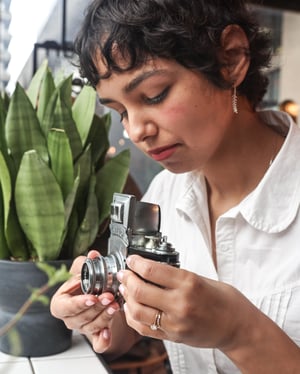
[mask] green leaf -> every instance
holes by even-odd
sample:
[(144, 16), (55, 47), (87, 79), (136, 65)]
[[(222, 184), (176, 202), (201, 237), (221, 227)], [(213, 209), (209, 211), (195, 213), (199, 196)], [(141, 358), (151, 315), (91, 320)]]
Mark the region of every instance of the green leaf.
[(0, 94), (0, 128), (1, 136), (0, 140), (2, 144), (2, 132), (4, 136), (4, 134), (5, 118), (6, 120), (7, 108), (6, 110), (4, 99), (1, 93)]
[[(88, 146), (77, 161), (75, 165), (75, 169), (77, 174), (79, 177), (80, 181), (78, 189), (78, 199), (81, 200), (85, 200), (84, 198), (86, 195), (88, 191), (87, 187), (90, 181), (90, 178), (92, 171), (91, 149)], [(84, 204), (79, 204), (82, 205)]]
[(57, 86), (61, 100), (65, 102), (67, 106), (71, 110), (73, 104), (72, 99), (72, 82), (73, 76), (72, 74), (65, 78), (57, 85)]
[(78, 189), (80, 183), (80, 179), (79, 176), (77, 176), (74, 181), (74, 183), (72, 189), (67, 197), (65, 201), (65, 220), (66, 224), (68, 224), (71, 214), (72, 213), (76, 198)]
[[(5, 227), (4, 213), (4, 209), (2, 196), (1, 195), (0, 202), (0, 259), (8, 259), (10, 256), (10, 252), (7, 243), (6, 239), (4, 225)], [(0, 186), (0, 193), (2, 193), (2, 190)]]
[(60, 251), (61, 238), (63, 234), (65, 223), (64, 216), (65, 218), (63, 198), (60, 188), (52, 172), (39, 156), (36, 151), (29, 151), (24, 154), (17, 177), (15, 193), (17, 213), (22, 227), (27, 237), (31, 242), (37, 252), (39, 260), (49, 260), (56, 259)]
[(55, 90), (55, 85), (53, 77), (50, 71), (48, 69), (45, 74), (45, 76), (42, 82), (39, 93), (39, 98), (37, 110), (37, 113), (40, 123), (43, 121), (47, 107), (51, 97)]
[(1, 257), (3, 258), (7, 257), (7, 252), (10, 248), (10, 255), (16, 258), (28, 259), (29, 255), (27, 248), (25, 239), (17, 218), (14, 205), (13, 194), (10, 175), (4, 157), (0, 151), (0, 181), (2, 193), (1, 200), (2, 209), (1, 210), (1, 217), (3, 220), (3, 226), (1, 226), (1, 247), (0, 251), (2, 252)]
[(31, 102), (33, 107), (36, 108), (38, 104), (39, 100), (39, 94), (40, 88), (48, 67), (48, 61), (44, 60), (34, 75), (31, 81), (27, 90), (27, 95)]
[(12, 257), (18, 260), (27, 260), (36, 256), (34, 251), (31, 253), (29, 249), (30, 245), (27, 242), (19, 221), (16, 211), (15, 203), (12, 199), (9, 214), (7, 224), (6, 233), (6, 237), (7, 243), (11, 253)]
[(115, 157), (107, 161), (103, 167), (103, 168), (98, 171), (96, 177), (96, 194), (98, 199), (99, 213), (99, 224), (101, 225), (105, 219), (109, 216), (110, 212), (110, 207), (114, 192), (122, 192), (124, 188), (128, 176), (129, 170), (130, 158), (130, 154), (129, 150), (124, 150)]
[(62, 264), (60, 268), (56, 269), (56, 270), (52, 277), (50, 278), (48, 283), (49, 287), (51, 287), (57, 284), (59, 284), (68, 280), (69, 278), (70, 280), (71, 275), (67, 268), (65, 264)]
[(75, 101), (72, 108), (73, 115), (81, 140), (82, 144), (85, 144), (88, 136), (89, 132), (93, 119), (95, 111), (96, 101), (96, 91), (92, 87), (88, 86), (84, 86)]
[[(42, 262), (36, 262), (36, 266), (42, 271), (46, 274), (48, 279), (47, 284), (49, 288), (60, 283), (64, 282), (69, 279), (71, 275), (68, 270), (66, 264), (60, 264), (62, 265), (58, 268), (49, 264), (50, 263)], [(38, 292), (40, 292), (40, 289), (37, 289)]]
[(0, 94), (0, 150), (2, 153), (7, 163), (9, 162), (9, 158), (8, 153), (6, 138), (5, 129), (5, 124), (7, 112), (7, 109), (4, 97)]
[(54, 275), (57, 269), (53, 266), (44, 262), (36, 262), (36, 267), (38, 268), (46, 274), (48, 278), (48, 280), (52, 278)]
[(51, 129), (48, 135), (48, 149), (50, 157), (51, 163), (51, 168), (57, 180), (63, 194), (63, 198), (65, 199), (72, 189), (74, 180), (74, 172), (72, 156), (72, 152), (70, 146), (69, 140), (64, 130), (58, 129)]
[(19, 333), (16, 328), (12, 328), (8, 331), (7, 336), (8, 342), (10, 349), (10, 354), (16, 356), (16, 357), (21, 355), (23, 351), (23, 343)]
[(9, 106), (10, 100), (10, 99), (9, 95), (5, 92), (1, 92), (0, 95), (1, 98), (3, 103), (3, 107), (5, 111), (6, 113), (7, 111)]
[(60, 258), (64, 259), (72, 257), (73, 250), (72, 246), (73, 240), (70, 240), (75, 236), (78, 225), (77, 212), (76, 210), (77, 206), (75, 203), (78, 197), (78, 189), (80, 181), (79, 175), (75, 179), (75, 180), (71, 191), (65, 200), (65, 228), (61, 243), (62, 251), (61, 249)]
[(64, 244), (61, 251), (60, 258), (63, 259), (73, 258), (73, 245), (75, 236), (78, 229), (79, 225), (78, 213), (77, 213), (76, 209), (72, 210), (72, 211), (68, 221), (68, 226), (66, 234), (64, 238)]
[(48, 154), (45, 139), (41, 131), (40, 125), (35, 111), (23, 88), (18, 83), (12, 96), (7, 115), (6, 122), (6, 131), (7, 143), (13, 158), (18, 166), (24, 153), (29, 150), (34, 149), (39, 153), (41, 158), (47, 162), (48, 162)]
[(57, 104), (59, 93), (58, 89), (55, 89), (55, 90), (52, 94), (46, 107), (45, 110), (44, 114), (43, 119), (41, 122), (41, 128), (43, 133), (46, 138), (48, 134), (48, 133), (52, 127), (53, 128), (59, 127), (54, 123), (56, 122), (55, 113), (55, 109)]
[(89, 190), (85, 214), (83, 219), (78, 229), (75, 240), (74, 244), (74, 248), (73, 257), (76, 257), (86, 252), (88, 248), (94, 241), (98, 232), (99, 227), (98, 220), (98, 215), (99, 217), (98, 211), (97, 198), (95, 194), (95, 187), (96, 181), (95, 177), (92, 177)]
[(64, 100), (62, 92), (57, 88), (54, 92), (51, 98), (47, 107), (42, 125), (44, 133), (47, 135), (51, 128), (55, 128), (64, 130), (69, 138), (70, 144), (72, 151), (73, 159), (77, 158), (81, 153), (83, 149), (80, 137), (74, 121), (72, 117), (72, 111), (71, 106), (67, 104)]
[[(50, 302), (50, 298), (48, 296), (41, 294), (43, 295), (38, 295), (39, 288), (35, 290), (34, 289), (31, 295), (31, 301), (34, 302), (40, 302), (42, 305), (47, 306), (48, 306)], [(35, 291), (37, 292), (34, 292)]]
[(94, 115), (93, 120), (88, 137), (85, 144), (89, 145), (90, 144), (92, 156), (92, 162), (95, 166), (95, 169), (98, 170), (103, 166), (105, 161), (105, 157), (109, 148), (109, 131), (111, 120), (110, 113), (101, 117)]
[(58, 99), (55, 115), (56, 117), (56, 124), (58, 128), (64, 129), (69, 138), (73, 156), (73, 159), (76, 159), (81, 153), (83, 149), (80, 137), (75, 123), (72, 117), (71, 109), (64, 101), (60, 96)]
[(5, 225), (4, 228), (6, 231), (10, 205), (10, 204), (12, 196), (12, 191), (10, 174), (8, 169), (4, 158), (2, 152), (0, 152), (0, 182), (2, 189), (3, 204), (4, 214), (4, 221)]

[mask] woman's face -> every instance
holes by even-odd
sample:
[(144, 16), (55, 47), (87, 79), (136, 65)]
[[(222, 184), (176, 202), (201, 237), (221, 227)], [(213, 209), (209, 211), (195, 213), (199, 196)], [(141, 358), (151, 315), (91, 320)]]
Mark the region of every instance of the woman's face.
[[(149, 61), (140, 68), (132, 71), (112, 74), (109, 79), (102, 79), (96, 88), (101, 102), (119, 113), (124, 127), (130, 138), (139, 149), (158, 162), (164, 167), (175, 173), (187, 172), (196, 169), (204, 169), (211, 162), (221, 156), (222, 145), (226, 135), (226, 131), (232, 119), (231, 90), (221, 90), (212, 85), (201, 75), (182, 66), (174, 61), (162, 59), (156, 59)], [(105, 65), (99, 59), (97, 67), (101, 73), (105, 72)]]

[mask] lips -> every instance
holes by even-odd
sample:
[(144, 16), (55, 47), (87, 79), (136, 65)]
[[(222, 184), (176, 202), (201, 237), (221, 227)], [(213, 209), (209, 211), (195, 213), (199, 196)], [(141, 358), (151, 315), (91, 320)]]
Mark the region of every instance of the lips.
[(157, 161), (161, 161), (165, 160), (169, 158), (173, 155), (177, 148), (177, 144), (175, 144), (170, 146), (158, 148), (148, 151), (148, 153), (153, 159)]

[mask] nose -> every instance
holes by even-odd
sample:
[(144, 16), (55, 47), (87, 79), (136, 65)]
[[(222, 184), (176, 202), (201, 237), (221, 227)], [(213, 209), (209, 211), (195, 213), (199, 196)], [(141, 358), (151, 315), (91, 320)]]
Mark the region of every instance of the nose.
[(153, 119), (152, 119), (144, 112), (140, 110), (135, 112), (128, 113), (128, 118), (127, 123), (124, 124), (125, 130), (126, 130), (131, 141), (137, 144), (138, 143), (145, 141), (148, 137), (152, 137), (156, 135), (157, 131), (157, 126)]

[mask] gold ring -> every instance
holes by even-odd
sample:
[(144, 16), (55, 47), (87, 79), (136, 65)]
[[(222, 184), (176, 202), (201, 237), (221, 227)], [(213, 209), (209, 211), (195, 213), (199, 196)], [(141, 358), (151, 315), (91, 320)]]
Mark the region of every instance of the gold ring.
[(151, 330), (155, 331), (161, 328), (161, 321), (162, 311), (158, 311), (156, 314), (154, 323), (150, 325)]

